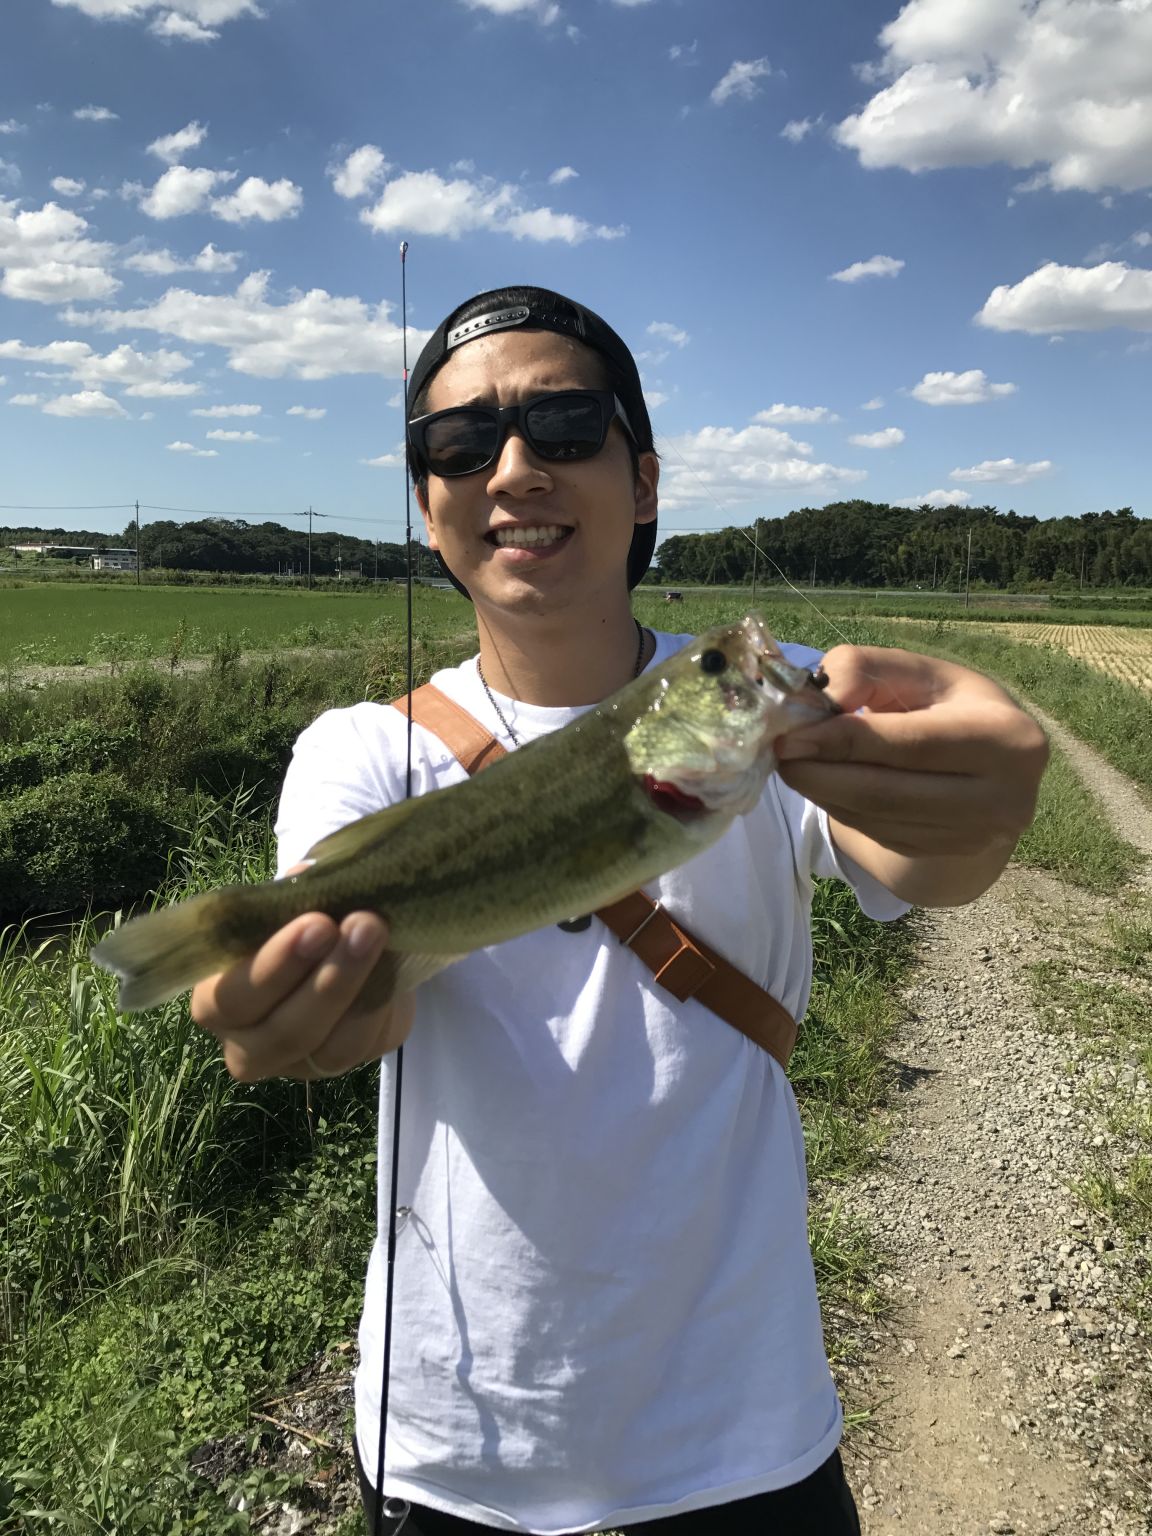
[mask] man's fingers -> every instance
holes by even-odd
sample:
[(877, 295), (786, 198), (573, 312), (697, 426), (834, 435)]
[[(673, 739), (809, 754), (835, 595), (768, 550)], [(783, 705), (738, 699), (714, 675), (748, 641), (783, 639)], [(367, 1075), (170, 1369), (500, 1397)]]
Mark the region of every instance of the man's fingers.
[(304, 914), (277, 931), (254, 955), (196, 986), (192, 1000), (193, 1017), (203, 1028), (217, 1035), (258, 1024), (302, 983), (318, 962), (333, 950), (340, 934), (336, 922), (322, 913)]
[(250, 1030), (213, 1031), (224, 1037), (225, 1057), (230, 1073), (244, 1081), (284, 1072), (325, 1043), (336, 1025), (352, 1007), (388, 939), (386, 925), (373, 913), (359, 912), (344, 918), (336, 941), (319, 964), (314, 965)]
[(908, 713), (844, 714), (781, 736), (776, 743), (776, 754), (781, 763), (802, 760), (827, 763), (871, 765), (949, 775), (986, 772), (991, 754), (1004, 752), (1005, 732), (1011, 730), (1018, 712), (1012, 705), (994, 699), (952, 710), (926, 708)]

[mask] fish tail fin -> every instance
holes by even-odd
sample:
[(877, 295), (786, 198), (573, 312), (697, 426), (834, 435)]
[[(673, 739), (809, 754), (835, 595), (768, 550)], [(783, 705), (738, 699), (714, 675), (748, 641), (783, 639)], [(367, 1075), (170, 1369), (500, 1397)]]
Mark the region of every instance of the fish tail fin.
[(237, 889), (206, 892), (192, 899), (136, 917), (103, 938), (90, 952), (93, 961), (119, 978), (119, 1007), (124, 1013), (155, 1007), (195, 985), (199, 980), (229, 966), (241, 955), (257, 949), (259, 941), (238, 944), (235, 929)]

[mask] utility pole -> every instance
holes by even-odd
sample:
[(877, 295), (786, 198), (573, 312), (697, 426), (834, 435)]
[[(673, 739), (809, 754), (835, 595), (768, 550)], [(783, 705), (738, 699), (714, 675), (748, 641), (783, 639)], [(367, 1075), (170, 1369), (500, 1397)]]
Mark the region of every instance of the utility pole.
[(753, 549), (752, 590), (752, 602), (755, 606), (757, 593), (759, 542), (759, 517), (757, 517), (754, 524)]
[(140, 554), (140, 505), (138, 499), (135, 502), (135, 537), (136, 559), (136, 584), (141, 585)]
[(934, 554), (933, 561), (932, 586), (931, 590), (935, 592), (937, 581), (937, 567), (938, 555)]
[(816, 577), (817, 561), (814, 555), (811, 578), (811, 589), (815, 590), (816, 582)]
[(1080, 594), (1083, 595), (1084, 587), (1085, 563), (1085, 545), (1082, 543), (1080, 555)]
[(379, 537), (374, 542), (374, 565), (373, 578), (374, 586), (378, 579)]
[(970, 595), (970, 575), (971, 559), (972, 537), (973, 531), (970, 525), (968, 532), (967, 555), (967, 561), (965, 579), (965, 609), (969, 609)]
[(312, 590), (313, 583), (312, 572), (312, 528), (313, 510), (310, 504), (307, 515), (309, 520), (308, 533), (308, 580), (307, 585), (309, 590)]

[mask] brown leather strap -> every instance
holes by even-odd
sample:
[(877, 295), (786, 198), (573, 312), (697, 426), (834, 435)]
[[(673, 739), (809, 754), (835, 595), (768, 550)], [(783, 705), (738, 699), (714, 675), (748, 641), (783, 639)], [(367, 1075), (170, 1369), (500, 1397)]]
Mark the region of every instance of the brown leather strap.
[[(478, 720), (432, 684), (425, 684), (412, 693), (412, 719), (432, 732), (450, 749), (470, 775), (507, 754), (505, 749)], [(408, 694), (391, 702), (402, 714), (408, 715)]]
[[(672, 919), (661, 905), (639, 890), (595, 913), (652, 973), (657, 982), (680, 1001), (694, 998), (776, 1058), (786, 1070), (798, 1028), (792, 1016), (771, 994)], [(470, 775), (507, 754), (499, 742), (473, 716), (431, 684), (426, 684), (412, 694), (411, 718), (437, 736), (452, 751)], [(395, 707), (408, 716), (408, 695), (393, 701)]]

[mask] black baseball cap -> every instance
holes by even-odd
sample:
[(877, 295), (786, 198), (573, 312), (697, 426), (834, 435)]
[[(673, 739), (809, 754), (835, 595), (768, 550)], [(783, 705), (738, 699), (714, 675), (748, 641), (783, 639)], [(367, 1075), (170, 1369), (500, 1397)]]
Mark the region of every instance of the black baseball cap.
[[(408, 379), (408, 417), (433, 375), (455, 349), (481, 336), (516, 328), (550, 330), (582, 342), (604, 358), (609, 370), (611, 385), (626, 410), (638, 452), (653, 451), (653, 432), (636, 363), (628, 346), (613, 328), (593, 311), (551, 290), (528, 286), (488, 290), (458, 306), (434, 332), (422, 350)], [(658, 523), (654, 521), (635, 525), (627, 566), (628, 587), (634, 589), (649, 567), (655, 546)], [(409, 467), (415, 479), (424, 472), (408, 442)], [(441, 569), (466, 597), (467, 590), (440, 559)]]

